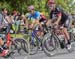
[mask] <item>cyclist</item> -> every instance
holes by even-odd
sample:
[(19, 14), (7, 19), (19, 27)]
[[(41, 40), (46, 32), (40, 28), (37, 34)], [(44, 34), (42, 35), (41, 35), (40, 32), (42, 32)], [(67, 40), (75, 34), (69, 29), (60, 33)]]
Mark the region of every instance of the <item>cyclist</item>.
[(35, 7), (32, 5), (31, 4), (28, 8), (29, 13), (26, 14), (26, 18), (29, 20), (27, 21), (29, 26), (28, 27), (28, 28), (35, 29), (37, 35), (39, 39), (40, 44), (39, 42), (39, 49), (41, 45), (41, 43), (40, 45), (43, 34), (43, 30), (42, 32), (43, 28), (41, 26), (39, 20), (40, 22), (40, 19), (41, 15), (39, 11), (35, 11)]
[(39, 24), (40, 14), (40, 12), (39, 11), (35, 11), (35, 7), (32, 5), (31, 4), (28, 8), (29, 13), (26, 14), (26, 16), (29, 22), (31, 22), (30, 26), (28, 27), (33, 28), (34, 26), (34, 24)]
[(50, 19), (51, 19), (53, 20), (49, 20), (48, 23), (50, 22), (51, 24), (51, 21), (54, 22), (55, 26), (56, 25), (64, 26), (63, 30), (67, 38), (67, 49), (71, 49), (70, 38), (69, 34), (67, 30), (69, 24), (68, 15), (65, 14), (64, 11), (63, 11), (58, 7), (56, 5), (54, 1), (51, 1), (49, 0), (47, 4), (50, 10)]

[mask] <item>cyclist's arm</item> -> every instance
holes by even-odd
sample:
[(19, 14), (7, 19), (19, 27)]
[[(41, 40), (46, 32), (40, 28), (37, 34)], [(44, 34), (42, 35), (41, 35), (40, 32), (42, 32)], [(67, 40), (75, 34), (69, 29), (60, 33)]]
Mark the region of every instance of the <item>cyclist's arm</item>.
[(28, 28), (28, 19), (26, 19), (24, 20), (26, 24), (26, 28)]
[(56, 22), (59, 23), (61, 19), (61, 13), (58, 13), (58, 17)]

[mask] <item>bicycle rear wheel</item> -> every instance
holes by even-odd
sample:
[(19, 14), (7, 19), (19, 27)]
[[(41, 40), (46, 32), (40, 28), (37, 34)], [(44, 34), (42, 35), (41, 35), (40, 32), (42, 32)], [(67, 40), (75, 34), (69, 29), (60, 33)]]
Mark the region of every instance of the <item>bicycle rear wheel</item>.
[(71, 42), (75, 42), (75, 35), (72, 33), (70, 33), (70, 40)]

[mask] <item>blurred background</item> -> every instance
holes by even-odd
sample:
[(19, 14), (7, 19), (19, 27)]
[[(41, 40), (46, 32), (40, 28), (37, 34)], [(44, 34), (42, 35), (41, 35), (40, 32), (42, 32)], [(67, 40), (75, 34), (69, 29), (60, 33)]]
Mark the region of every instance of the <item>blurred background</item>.
[[(0, 0), (0, 9), (3, 8), (7, 7), (6, 8), (11, 12), (13, 9), (17, 9), (19, 12), (23, 13), (27, 13), (27, 6), (32, 5), (34, 5), (37, 11), (38, 9), (39, 11), (44, 13), (44, 14), (48, 15), (48, 9), (46, 4), (48, 0)], [(75, 14), (75, 0), (55, 0), (57, 4), (58, 5), (66, 11), (71, 13)]]

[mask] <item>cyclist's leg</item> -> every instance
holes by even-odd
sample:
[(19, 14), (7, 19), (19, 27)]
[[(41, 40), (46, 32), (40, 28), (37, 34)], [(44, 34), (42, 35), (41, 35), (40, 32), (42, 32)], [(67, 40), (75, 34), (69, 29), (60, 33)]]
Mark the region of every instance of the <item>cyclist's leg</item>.
[(46, 25), (49, 26), (53, 23), (52, 22), (50, 18), (48, 21), (47, 19)]
[(70, 36), (68, 32), (68, 30), (70, 27), (70, 21), (71, 20), (67, 19), (64, 24), (64, 26), (63, 30), (67, 40), (67, 48), (70, 49), (71, 49), (71, 46), (70, 43), (71, 45), (70, 40)]
[(64, 30), (67, 36), (67, 39), (70, 40), (70, 38), (69, 34), (67, 30), (70, 29), (71, 25), (71, 20), (69, 19), (67, 19), (64, 24)]
[(40, 22), (39, 23), (38, 32), (37, 33), (40, 37), (41, 39), (43, 37), (44, 33), (44, 29), (42, 25), (42, 23), (45, 23), (42, 21)]
[(41, 30), (37, 31), (37, 34), (40, 39), (42, 39), (44, 34), (45, 33)]
[(68, 29), (64, 27), (63, 30), (64, 33), (66, 38), (67, 39), (69, 44), (70, 44), (69, 39), (70, 41), (70, 38), (69, 34), (67, 30)]

